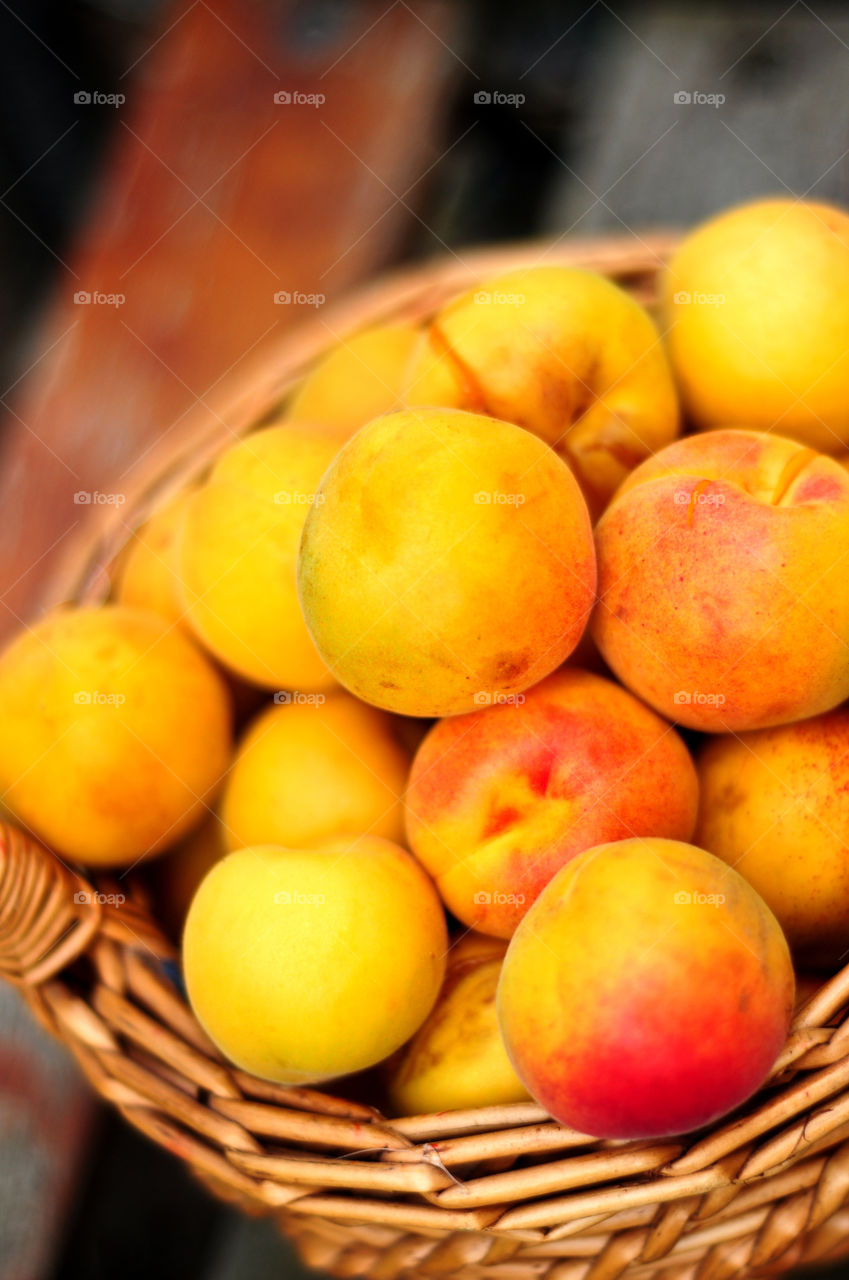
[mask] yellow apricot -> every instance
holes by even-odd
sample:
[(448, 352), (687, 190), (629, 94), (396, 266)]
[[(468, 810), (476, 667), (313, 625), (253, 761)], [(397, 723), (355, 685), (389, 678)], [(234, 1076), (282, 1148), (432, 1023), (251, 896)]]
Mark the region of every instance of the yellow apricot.
[(471, 933), (464, 936), (450, 951), (445, 980), (436, 1004), (416, 1034), (390, 1065), (389, 1092), (395, 1111), (399, 1115), (425, 1114), (525, 1101), (530, 1097), (517, 1077), (506, 1053), (497, 1021), (495, 999), (506, 942)]
[(686, 236), (662, 280), (668, 348), (687, 414), (701, 429), (734, 425), (779, 432), (819, 450), (835, 454), (849, 445), (849, 213), (832, 206), (788, 198), (772, 198), (751, 202), (717, 215)]
[(414, 325), (378, 325), (339, 341), (310, 371), (299, 386), (287, 408), (287, 420), (324, 425), (351, 434), (379, 414), (398, 407), (411, 355), (419, 337), (419, 331)]
[(184, 612), (179, 580), (175, 567), (175, 545), (192, 492), (187, 489), (154, 511), (146, 523), (134, 532), (124, 551), (118, 568), (114, 594), (117, 601), (130, 606), (149, 610), (172, 622), (180, 621)]
[(58, 609), (18, 636), (0, 658), (0, 786), (11, 811), (49, 845), (64, 855), (95, 865), (126, 864), (172, 845), (201, 819), (230, 760), (231, 700), (221, 676), (180, 629), (174, 629), (153, 614), (116, 604), (98, 608)]
[(344, 446), (325, 475), (304, 527), (298, 573), (301, 602), (313, 641), (338, 680), (363, 700), (399, 713), (422, 716), (449, 715), (472, 709), (488, 698), (522, 692), (564, 661), (579, 640), (595, 597), (595, 553), (587, 508), (574, 477), (556, 454), (532, 434), (505, 422), (453, 410), (425, 409), (389, 413), (367, 425)]
[(430, 324), (413, 360), (405, 400), (408, 405), (444, 405), (490, 415), (526, 428), (553, 446), (572, 467), (595, 514), (601, 511), (622, 479), (643, 459), (678, 436), (679, 417), (676, 393), (663, 345), (652, 319), (634, 298), (606, 278), (585, 270), (558, 266), (539, 266), (514, 270), (489, 280), (446, 305)]
[(226, 843), (230, 849), (251, 845), (273, 843), (304, 849), (336, 836), (368, 834), (402, 842), (404, 825), (401, 799), (410, 760), (397, 738), (391, 717), (339, 690), (329, 695), (307, 695), (286, 704), (270, 706), (253, 720), (240, 744), (224, 788), (221, 811)]
[(741, 735), (723, 735), (706, 744), (697, 761), (701, 799), (696, 836), (698, 843), (733, 866), (760, 893), (781, 924), (797, 962), (807, 971), (833, 972), (843, 961), (849, 944), (849, 870), (846, 857), (849, 840), (849, 711), (844, 707), (813, 718)]
[(298, 541), (318, 483), (338, 448), (338, 436), (296, 424), (282, 424), (253, 433), (233, 446), (218, 460), (209, 478), (189, 499), (176, 559), (190, 628), (221, 663), (245, 679), (266, 687), (316, 691), (332, 687), (335, 682), (312, 645), (298, 605), (295, 574)]
[(310, 851), (261, 846), (235, 851), (214, 866), (201, 884), (190, 909), (184, 934), (183, 957), (187, 993), (196, 1016), (223, 1053), (245, 1071), (284, 1084), (317, 1082), (363, 1069), (385, 1059), (416, 1031), (435, 1003), (444, 972), (447, 941), (444, 915), (434, 887), (412, 857), (395, 844), (377, 838), (364, 838), (354, 841), (337, 841)]

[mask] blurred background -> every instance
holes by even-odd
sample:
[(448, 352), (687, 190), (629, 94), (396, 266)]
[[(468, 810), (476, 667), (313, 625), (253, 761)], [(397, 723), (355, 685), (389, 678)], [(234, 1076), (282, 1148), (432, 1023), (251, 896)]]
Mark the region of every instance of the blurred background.
[[(483, 243), (546, 236), (638, 235), (649, 228), (685, 226), (728, 204), (771, 192), (849, 203), (849, 10), (835, 3), (688, 5), (480, 1), (460, 6), (431, 0), (317, 0), (289, 3), (256, 0), (0, 0), (0, 407), (0, 628), (5, 636), (35, 610), (70, 541), (85, 533), (86, 510), (73, 494), (121, 485), (155, 445), (253, 369), (284, 330), (380, 271)], [(298, 1264), (269, 1224), (239, 1217), (208, 1198), (175, 1161), (95, 1103), (62, 1049), (42, 1036), (12, 989), (0, 987), (0, 1280), (196, 1280), (261, 1280), (298, 1274)]]

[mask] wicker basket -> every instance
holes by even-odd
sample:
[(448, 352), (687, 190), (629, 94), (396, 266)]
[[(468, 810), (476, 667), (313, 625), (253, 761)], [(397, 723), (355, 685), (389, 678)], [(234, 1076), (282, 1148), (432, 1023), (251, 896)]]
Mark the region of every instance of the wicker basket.
[[(710, 1132), (664, 1142), (598, 1142), (560, 1126), (532, 1103), (388, 1120), (372, 1108), (320, 1090), (276, 1087), (228, 1066), (201, 1030), (174, 981), (175, 949), (153, 920), (143, 886), (84, 878), (10, 827), (0, 828), (0, 973), (19, 986), (45, 1027), (66, 1042), (90, 1081), (130, 1122), (185, 1161), (210, 1190), (253, 1214), (273, 1214), (309, 1263), (342, 1276), (389, 1280), (397, 1276), (452, 1273), (503, 1280), (614, 1280), (623, 1275), (713, 1280), (744, 1274), (768, 1274), (849, 1251), (849, 1016), (849, 966), (820, 988), (798, 1015), (770, 1082), (745, 1108)], [(532, 262), (577, 263), (602, 271), (650, 302), (657, 269), (671, 245), (668, 236), (642, 239), (572, 242), (480, 253), (394, 277), (300, 329), (252, 372), (222, 414), (205, 406), (174, 441), (170, 436), (137, 474), (137, 491), (73, 552), (54, 585), (55, 599), (101, 600), (109, 589), (109, 564), (126, 537), (126, 525), (144, 520), (153, 505), (194, 477), (237, 434), (266, 421), (310, 362), (341, 334), (370, 321), (425, 317), (449, 296), (497, 269)], [(119, 888), (129, 899), (118, 908), (107, 900)]]

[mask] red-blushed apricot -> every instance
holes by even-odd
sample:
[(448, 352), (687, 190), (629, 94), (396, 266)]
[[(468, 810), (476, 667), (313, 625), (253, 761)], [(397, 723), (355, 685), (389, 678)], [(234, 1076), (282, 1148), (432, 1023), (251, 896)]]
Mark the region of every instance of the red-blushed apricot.
[(833, 460), (778, 435), (728, 429), (687, 437), (650, 458), (628, 477), (596, 527), (600, 594), (591, 629), (604, 659), (620, 680), (662, 714), (692, 728), (711, 732), (744, 731), (801, 719), (829, 710), (849, 695), (849, 587), (844, 554), (849, 542), (849, 474)]
[(471, 711), (484, 696), (522, 692), (562, 663), (578, 643), (595, 597), (595, 553), (587, 506), (569, 468), (536, 436), (508, 423), (453, 410), (426, 409), (386, 414), (367, 425), (343, 447), (325, 474), (303, 529), (298, 570), (301, 605), (314, 645), (334, 676), (360, 699), (402, 714), (426, 717)]
[(831, 970), (846, 962), (849, 942), (849, 709), (843, 708), (812, 719), (736, 736), (722, 736), (710, 741), (699, 755), (697, 766), (701, 783), (700, 811), (695, 840), (741, 873), (763, 897), (781, 923), (797, 962), (808, 968)]
[(461, 921), (484, 932), (507, 938), (556, 871), (589, 846), (634, 835), (661, 836), (685, 840), (692, 836), (698, 804), (696, 773), (687, 748), (671, 726), (622, 687), (600, 676), (566, 666), (521, 696), (436, 723), (414, 758), (405, 800), (408, 843), (433, 877), (447, 906)]
[(689, 844), (661, 839), (631, 839), (587, 850), (557, 874), (519, 925), (504, 960), (498, 993), (498, 1014), (504, 1042), (518, 1075), (534, 1098), (559, 1122), (599, 1138), (651, 1138), (687, 1132), (713, 1122), (747, 1100), (765, 1081), (785, 1041), (794, 1005), (794, 974), (787, 943), (775, 917), (747, 881), (714, 856)]

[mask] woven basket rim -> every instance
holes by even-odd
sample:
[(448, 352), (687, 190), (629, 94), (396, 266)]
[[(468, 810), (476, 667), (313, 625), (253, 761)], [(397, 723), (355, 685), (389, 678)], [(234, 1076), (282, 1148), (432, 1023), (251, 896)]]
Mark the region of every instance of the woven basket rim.
[(605, 273), (615, 271), (617, 278), (627, 282), (663, 265), (681, 234), (674, 230), (648, 230), (627, 235), (578, 237), (563, 240), (537, 239), (504, 246), (481, 247), (398, 268), (328, 304), (262, 348), (244, 371), (225, 380), (212, 396), (197, 404), (179, 423), (179, 439), (168, 433), (151, 447), (137, 469), (123, 505), (83, 509), (88, 518), (68, 541), (45, 588), (42, 604), (47, 607), (66, 601), (102, 601), (110, 586), (102, 571), (134, 529), (145, 520), (156, 502), (166, 500), (193, 477), (202, 474), (226, 442), (254, 428), (273, 405), (282, 401), (310, 366), (337, 338), (384, 321), (423, 320), (446, 300), (488, 276), (509, 268), (539, 265), (572, 265)]

